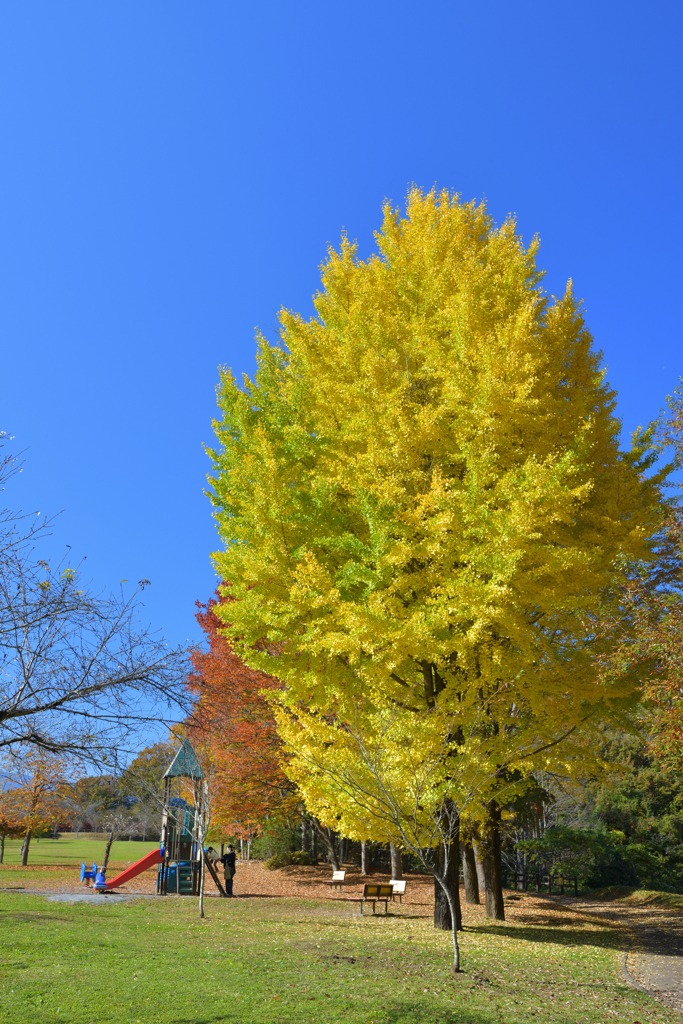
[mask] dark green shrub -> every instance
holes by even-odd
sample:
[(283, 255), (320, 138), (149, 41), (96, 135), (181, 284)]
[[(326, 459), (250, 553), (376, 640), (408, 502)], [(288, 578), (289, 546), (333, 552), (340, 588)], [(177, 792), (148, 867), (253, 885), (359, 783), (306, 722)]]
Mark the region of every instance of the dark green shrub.
[(317, 863), (307, 851), (285, 851), (274, 855), (264, 862), (264, 866), (269, 870), (273, 870), (291, 865), (309, 865)]
[(301, 843), (300, 832), (289, 827), (287, 823), (275, 818), (270, 818), (264, 824), (262, 834), (253, 841), (252, 848), (252, 857), (266, 861), (277, 855), (293, 853)]

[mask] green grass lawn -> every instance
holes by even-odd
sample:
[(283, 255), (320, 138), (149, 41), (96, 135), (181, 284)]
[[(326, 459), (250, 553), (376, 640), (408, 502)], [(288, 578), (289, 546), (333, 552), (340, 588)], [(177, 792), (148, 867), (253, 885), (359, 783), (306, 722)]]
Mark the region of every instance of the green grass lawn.
[[(101, 864), (107, 840), (100, 838), (96, 839), (82, 838), (68, 838), (32, 840), (29, 851), (28, 865), (47, 865), (80, 866), (82, 861), (87, 861), (91, 867), (93, 861)], [(159, 847), (159, 842), (115, 841), (110, 856), (110, 864), (124, 864), (129, 861), (136, 861), (153, 849)], [(5, 844), (4, 865), (13, 866), (19, 865), (22, 840), (6, 840)]]
[(561, 916), (529, 918), (518, 924), (487, 924), (467, 929), (462, 938), (464, 974), (450, 976), (450, 937), (398, 905), (395, 914), (360, 917), (347, 906), (282, 898), (208, 901), (206, 921), (198, 920), (196, 899), (143, 900), (110, 906), (55, 904), (37, 896), (0, 894), (0, 1020), (22, 1024), (137, 1024), (296, 1024), (514, 1024), (562, 1022), (566, 1024), (672, 1024), (681, 1018), (621, 981), (622, 936), (601, 926)]

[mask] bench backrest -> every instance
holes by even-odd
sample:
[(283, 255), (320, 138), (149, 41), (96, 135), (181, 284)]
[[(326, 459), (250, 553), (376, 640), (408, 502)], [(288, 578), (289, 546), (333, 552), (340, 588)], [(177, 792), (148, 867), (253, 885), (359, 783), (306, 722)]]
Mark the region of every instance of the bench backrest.
[(404, 894), (406, 890), (406, 880), (401, 880), (397, 881), (395, 880), (391, 880), (390, 885), (393, 887), (393, 893)]
[(345, 881), (345, 870), (340, 870), (338, 871), (333, 871), (332, 881)]
[(363, 898), (381, 898), (379, 899), (390, 898), (392, 895), (392, 886), (389, 884), (364, 884)]

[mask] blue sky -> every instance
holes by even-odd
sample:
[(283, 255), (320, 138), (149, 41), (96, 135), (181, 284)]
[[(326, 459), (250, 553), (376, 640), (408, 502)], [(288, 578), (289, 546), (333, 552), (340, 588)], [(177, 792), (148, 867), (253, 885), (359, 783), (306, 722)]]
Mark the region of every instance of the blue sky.
[(6, 496), (10, 504), (62, 515), (51, 548), (87, 557), (86, 574), (98, 589), (149, 577), (145, 614), (174, 642), (197, 637), (193, 601), (207, 599), (215, 584), (209, 553), (218, 545), (204, 488), (219, 363), (252, 372), (255, 326), (271, 337), (281, 305), (309, 315), (322, 259), (345, 227), (364, 255), (371, 251), (385, 196), (400, 204), (410, 184), (444, 187), (487, 202), (496, 221), (514, 210), (525, 239), (540, 234), (548, 291), (560, 292), (569, 276), (585, 302), (587, 323), (604, 354), (626, 433), (654, 417), (683, 371), (681, 324), (681, 5), (671, 2), (457, 2), (231, 3), (226, 0), (5, 1), (0, 3), (1, 243), (2, 414), (0, 423), (27, 452), (25, 470)]

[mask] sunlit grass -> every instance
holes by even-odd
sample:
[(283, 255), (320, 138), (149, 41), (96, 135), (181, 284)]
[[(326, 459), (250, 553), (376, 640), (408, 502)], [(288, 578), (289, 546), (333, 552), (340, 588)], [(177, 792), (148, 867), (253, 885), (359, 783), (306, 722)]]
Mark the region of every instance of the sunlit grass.
[[(106, 839), (82, 837), (78, 839), (67, 838), (32, 840), (29, 851), (29, 865), (35, 866), (44, 865), (80, 865), (82, 861), (101, 863), (105, 851)], [(137, 860), (153, 849), (158, 847), (158, 842), (124, 841), (115, 841), (110, 856), (110, 864), (122, 864)], [(0, 867), (20, 865), (22, 840), (5, 840), (4, 863)]]
[(434, 931), (429, 919), (413, 917), (399, 905), (393, 914), (361, 917), (349, 907), (308, 900), (280, 899), (209, 900), (205, 922), (198, 920), (196, 899), (147, 900), (109, 906), (56, 904), (29, 895), (0, 895), (0, 940), (1, 944), (0, 1021), (43, 1024), (67, 1020), (76, 1024), (181, 1024), (188, 1021), (242, 1024), (405, 1024), (551, 1024), (604, 1024), (608, 1021), (671, 1024), (681, 1018), (623, 982), (620, 972), (622, 936), (596, 922), (557, 917), (566, 923), (554, 926), (551, 914), (500, 925), (486, 924), (467, 929), (462, 937), (464, 974), (450, 976), (450, 935)]

